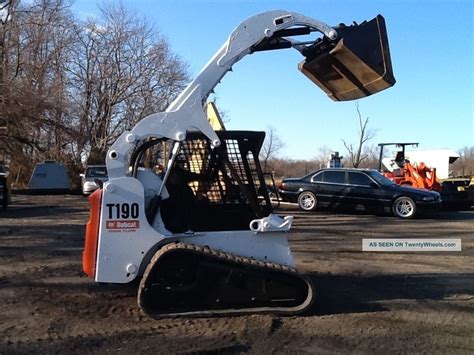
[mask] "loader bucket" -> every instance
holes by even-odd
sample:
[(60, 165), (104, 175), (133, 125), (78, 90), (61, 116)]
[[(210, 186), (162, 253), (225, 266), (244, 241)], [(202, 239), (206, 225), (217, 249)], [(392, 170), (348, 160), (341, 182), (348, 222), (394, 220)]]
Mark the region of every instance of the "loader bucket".
[(395, 84), (389, 50), (385, 21), (383, 16), (379, 15), (370, 21), (357, 25), (348, 26), (342, 25), (336, 28), (338, 35), (337, 40), (331, 41), (326, 37), (317, 41), (303, 52), (306, 59), (299, 64), (299, 70), (323, 90), (333, 101), (345, 101), (359, 99), (376, 93), (390, 87)]

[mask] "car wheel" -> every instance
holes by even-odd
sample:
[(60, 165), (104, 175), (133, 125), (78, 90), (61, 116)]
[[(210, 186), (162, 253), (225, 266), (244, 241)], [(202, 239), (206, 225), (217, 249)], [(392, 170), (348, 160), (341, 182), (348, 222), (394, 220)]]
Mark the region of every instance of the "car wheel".
[(317, 199), (313, 192), (307, 191), (303, 191), (298, 197), (298, 204), (300, 208), (301, 209), (305, 211), (314, 211), (317, 207)]
[(392, 211), (394, 215), (400, 218), (405, 219), (413, 218), (416, 214), (416, 204), (411, 198), (403, 196), (404, 197), (400, 197), (395, 200), (392, 206)]

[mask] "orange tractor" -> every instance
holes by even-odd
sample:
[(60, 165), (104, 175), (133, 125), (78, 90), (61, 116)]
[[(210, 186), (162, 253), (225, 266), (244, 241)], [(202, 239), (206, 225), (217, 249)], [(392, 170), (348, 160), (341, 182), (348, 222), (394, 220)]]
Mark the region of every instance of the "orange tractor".
[[(405, 147), (410, 146), (417, 147), (419, 143), (381, 143), (378, 145), (380, 148), (379, 163), (379, 171), (388, 178), (400, 185), (405, 185), (437, 191), (442, 191), (442, 186), (439, 182), (436, 175), (436, 168), (429, 168), (423, 162), (415, 165), (411, 164), (405, 157)], [(384, 147), (394, 145), (398, 148), (402, 148), (396, 154), (395, 159), (387, 158), (383, 158)]]
[[(446, 181), (440, 182), (437, 177), (436, 167), (428, 167), (425, 163), (421, 162), (413, 164), (406, 158), (405, 151), (406, 146), (418, 147), (418, 143), (380, 143), (379, 162), (378, 170), (385, 176), (399, 185), (406, 185), (418, 188), (437, 191), (441, 193), (444, 208), (460, 210), (469, 209), (474, 205), (474, 193), (473, 188), (468, 186), (469, 182), (460, 187), (452, 181)], [(396, 153), (395, 158), (383, 158), (385, 146), (395, 146), (401, 149)]]

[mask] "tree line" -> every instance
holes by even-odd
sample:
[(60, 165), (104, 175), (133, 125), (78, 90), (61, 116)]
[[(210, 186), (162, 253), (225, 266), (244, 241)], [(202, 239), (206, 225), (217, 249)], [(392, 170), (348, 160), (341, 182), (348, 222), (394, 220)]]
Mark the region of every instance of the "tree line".
[[(313, 159), (293, 159), (280, 157), (276, 154), (267, 160), (266, 169), (263, 167), (266, 171), (272, 172), (275, 178), (279, 180), (279, 179), (287, 177), (301, 177), (327, 166), (330, 154), (335, 152), (326, 146), (320, 146)], [(361, 156), (365, 158), (359, 163), (358, 168), (378, 169), (378, 147), (373, 145), (365, 145), (361, 151)], [(344, 167), (354, 167), (350, 152), (338, 152), (343, 156), (342, 163)]]
[(81, 20), (74, 16), (67, 0), (41, 0), (25, 1), (11, 0), (4, 8), (0, 26), (0, 128), (0, 158), (9, 162), (12, 176), (22, 182), (27, 182), (35, 163), (48, 159), (65, 163), (73, 181), (83, 169), (83, 162), (102, 163), (107, 149), (124, 130), (131, 127), (142, 118), (157, 111), (163, 111), (188, 82), (187, 65), (172, 51), (168, 42), (159, 32), (143, 18), (120, 5), (112, 4), (102, 7), (98, 17)]
[[(8, 161), (13, 179), (21, 183), (26, 183), (35, 164), (49, 158), (66, 164), (72, 183), (77, 183), (85, 163), (103, 163), (106, 151), (121, 133), (149, 114), (164, 111), (189, 80), (186, 63), (173, 53), (167, 40), (144, 18), (120, 5), (112, 3), (101, 8), (98, 16), (84, 20), (78, 18), (72, 13), (69, 0), (0, 0), (0, 161)], [(261, 157), (264, 170), (274, 172), (277, 178), (301, 176), (326, 166), (330, 148), (322, 146), (311, 160), (294, 160), (280, 157), (283, 141), (270, 126)], [(345, 156), (344, 165), (349, 167), (378, 168), (378, 147), (368, 143), (376, 133), (368, 127), (368, 117), (363, 119), (357, 104), (358, 136), (357, 143), (343, 142), (347, 152), (339, 152)], [(461, 158), (452, 166), (455, 177), (474, 173), (474, 147), (465, 147), (459, 151)]]
[[(334, 151), (330, 147), (324, 146), (320, 146), (313, 159), (296, 159), (282, 158), (280, 154), (285, 145), (283, 139), (279, 136), (274, 127), (269, 126), (266, 131), (266, 137), (260, 158), (263, 170), (267, 172), (271, 172), (277, 180), (287, 177), (301, 177), (322, 168), (328, 167), (328, 163), (330, 156)], [(338, 155), (343, 156), (342, 163), (344, 167), (354, 168), (379, 169), (380, 149), (378, 145), (369, 143), (375, 136), (375, 131), (368, 127), (369, 118), (362, 119), (358, 103), (356, 103), (359, 130), (355, 136), (358, 142), (352, 143), (342, 140), (345, 150)], [(450, 165), (450, 177), (470, 177), (474, 176), (474, 146), (467, 146), (456, 151), (460, 156), (455, 162)], [(391, 155), (391, 151), (385, 151), (384, 157)]]
[[(328, 158), (331, 151), (326, 147), (322, 147), (319, 152), (327, 152), (327, 154), (317, 154), (313, 159), (300, 159), (280, 158), (276, 156), (271, 157), (267, 160), (266, 171), (271, 172), (277, 180), (288, 177), (301, 177), (327, 166)], [(452, 177), (467, 177), (474, 176), (474, 147), (465, 147), (458, 150), (460, 157), (451, 165), (450, 169)], [(364, 150), (367, 157), (359, 166), (359, 168), (378, 169), (378, 160), (379, 158), (377, 146), (367, 146)], [(353, 165), (347, 152), (340, 152), (341, 154), (349, 157), (349, 158), (344, 157), (343, 162), (344, 167), (353, 167)]]

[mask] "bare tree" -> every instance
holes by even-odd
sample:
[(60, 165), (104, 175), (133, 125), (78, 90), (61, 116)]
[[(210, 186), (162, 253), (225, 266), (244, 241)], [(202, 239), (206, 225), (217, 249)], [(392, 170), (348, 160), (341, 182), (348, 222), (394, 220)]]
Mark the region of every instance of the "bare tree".
[(369, 129), (368, 126), (369, 121), (369, 117), (366, 117), (363, 121), (359, 108), (359, 104), (356, 100), (356, 110), (358, 115), (359, 127), (359, 139), (357, 144), (348, 143), (344, 140), (342, 140), (344, 145), (346, 149), (349, 154), (349, 158), (350, 162), (353, 167), (358, 168), (364, 160), (368, 159), (368, 154), (364, 150), (364, 144), (375, 136), (375, 131)]
[(277, 136), (276, 130), (273, 126), (269, 126), (267, 129), (265, 141), (263, 145), (260, 158), (263, 163), (263, 170), (266, 171), (268, 170), (270, 161), (275, 158), (276, 153), (277, 153), (284, 147), (284, 143), (278, 135)]
[(137, 121), (154, 112), (163, 111), (187, 83), (186, 67), (182, 60), (172, 53), (168, 43), (152, 26), (120, 5), (113, 5), (103, 8), (101, 19), (82, 22), (75, 19), (70, 10), (69, 0), (34, 0), (28, 1), (10, 0), (8, 8), (2, 5), (0, 35), (0, 125), (7, 128), (0, 131), (0, 149), (3, 155), (8, 157), (14, 175), (16, 170), (26, 173), (22, 179), (27, 180), (34, 164), (42, 159), (54, 159), (65, 163), (69, 168), (72, 177), (77, 176), (85, 158), (92, 156), (99, 162), (110, 145), (124, 130), (133, 126)]
[(67, 117), (64, 67), (72, 44), (72, 34), (71, 30), (72, 16), (68, 7), (63, 0), (36, 0), (28, 2), (11, 1), (8, 11), (8, 20), (3, 27), (3, 44), (4, 59), (2, 64), (3, 80), (2, 100), (0, 110), (7, 128), (5, 135), (0, 136), (0, 143), (11, 157), (13, 170), (25, 167), (24, 171), (30, 171), (31, 167), (36, 161), (49, 158), (65, 161), (67, 160), (63, 150), (67, 137), (64, 133), (67, 125)]
[(89, 150), (92, 156), (103, 156), (110, 145), (124, 130), (131, 127), (142, 118), (152, 113), (164, 110), (184, 86), (187, 80), (186, 67), (178, 57), (172, 54), (167, 41), (143, 19), (132, 13), (121, 5), (111, 5), (101, 9), (102, 21), (90, 20), (76, 28), (78, 43), (72, 65), (71, 76), (72, 85), (70, 90), (76, 114), (75, 121), (80, 132), (77, 147), (79, 155)]
[(320, 161), (316, 160), (300, 160), (276, 158), (271, 160), (271, 165), (274, 176), (277, 180), (282, 178), (291, 177), (301, 177), (315, 171), (320, 169), (322, 166)]
[(452, 175), (456, 177), (466, 177), (474, 175), (474, 146), (468, 147), (466, 146), (459, 150), (458, 151), (460, 157), (453, 163), (452, 168)]
[(378, 145), (364, 145), (363, 151), (363, 155), (365, 158), (360, 164), (358, 167), (361, 168), (376, 169), (378, 168), (379, 154), (379, 149)]

